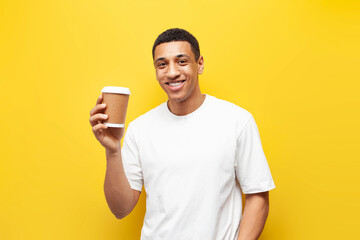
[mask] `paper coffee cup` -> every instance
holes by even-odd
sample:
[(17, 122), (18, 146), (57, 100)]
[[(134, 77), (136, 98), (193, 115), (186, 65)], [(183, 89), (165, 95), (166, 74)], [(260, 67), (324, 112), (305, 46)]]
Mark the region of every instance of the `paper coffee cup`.
[(108, 116), (108, 119), (103, 123), (105, 124), (109, 127), (113, 127), (124, 128), (125, 126), (125, 122), (128, 103), (130, 92), (131, 91), (127, 88), (121, 87), (107, 86), (102, 89), (103, 101), (106, 105), (105, 112)]

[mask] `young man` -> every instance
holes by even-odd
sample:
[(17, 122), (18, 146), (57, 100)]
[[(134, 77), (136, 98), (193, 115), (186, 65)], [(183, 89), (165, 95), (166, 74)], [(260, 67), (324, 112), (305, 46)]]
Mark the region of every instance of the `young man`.
[[(93, 128), (93, 133), (106, 150), (107, 167), (104, 188), (106, 199), (111, 210), (117, 218), (122, 218), (129, 214), (136, 204), (144, 184), (146, 195), (146, 213), (140, 239), (173, 240), (193, 239), (198, 240), (250, 240), (259, 238), (265, 223), (269, 209), (269, 200), (268, 191), (275, 187), (262, 147), (258, 130), (253, 116), (247, 111), (229, 102), (201, 93), (198, 78), (204, 68), (204, 60), (200, 53), (198, 42), (190, 33), (181, 29), (169, 29), (158, 36), (153, 47), (153, 55), (156, 78), (168, 97), (168, 101), (139, 117), (129, 124), (122, 149), (119, 144), (124, 133), (123, 129), (109, 128), (102, 122), (108, 117), (103, 114), (105, 107), (100, 96), (90, 114), (90, 122)], [(242, 216), (242, 205), (241, 191), (246, 195), (245, 208)]]

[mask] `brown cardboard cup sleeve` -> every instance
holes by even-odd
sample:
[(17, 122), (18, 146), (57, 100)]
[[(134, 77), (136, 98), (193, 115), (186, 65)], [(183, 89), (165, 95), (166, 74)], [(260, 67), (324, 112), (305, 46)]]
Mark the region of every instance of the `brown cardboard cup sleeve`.
[(111, 86), (107, 86), (102, 89), (103, 101), (107, 106), (104, 113), (108, 115), (108, 119), (104, 123), (109, 127), (125, 128), (125, 122), (127, 109), (130, 93), (129, 88)]

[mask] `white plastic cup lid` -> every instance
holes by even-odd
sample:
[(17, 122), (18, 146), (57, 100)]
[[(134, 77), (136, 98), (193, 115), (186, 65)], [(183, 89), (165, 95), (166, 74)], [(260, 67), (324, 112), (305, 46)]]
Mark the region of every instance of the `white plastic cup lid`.
[(105, 125), (109, 126), (107, 127), (111, 127), (124, 128), (125, 126), (125, 124), (121, 124), (109, 123), (105, 123)]
[(104, 93), (110, 93), (125, 94), (130, 95), (130, 91), (129, 88), (121, 87), (109, 86), (107, 86), (103, 88), (101, 92)]

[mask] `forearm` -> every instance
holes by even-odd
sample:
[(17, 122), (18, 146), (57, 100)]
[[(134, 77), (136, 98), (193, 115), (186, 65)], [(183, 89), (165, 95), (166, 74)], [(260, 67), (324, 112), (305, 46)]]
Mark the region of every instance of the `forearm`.
[(264, 227), (268, 214), (269, 210), (268, 193), (263, 193), (263, 196), (251, 196), (246, 198), (244, 212), (242, 218), (240, 222), (238, 240), (257, 240), (259, 237)]
[(116, 153), (111, 153), (106, 150), (106, 158), (107, 160), (106, 173), (104, 185), (104, 191), (107, 203), (110, 209), (114, 215), (118, 218), (122, 218), (129, 214), (134, 207), (134, 194), (126, 177), (123, 166), (122, 161), (121, 154), (120, 150)]

